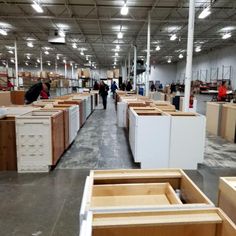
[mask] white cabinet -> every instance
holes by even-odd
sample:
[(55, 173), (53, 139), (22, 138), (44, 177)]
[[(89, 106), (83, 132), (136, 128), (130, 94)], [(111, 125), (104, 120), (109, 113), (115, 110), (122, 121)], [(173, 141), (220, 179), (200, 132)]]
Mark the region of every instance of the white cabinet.
[(193, 169), (197, 169), (197, 164), (203, 162), (204, 156), (205, 137), (206, 125), (206, 120), (204, 116), (197, 114), (193, 116), (177, 116), (173, 114), (171, 116), (170, 143), (170, 152), (169, 167), (174, 168)]
[(164, 168), (168, 167), (169, 163), (169, 159), (170, 125), (170, 116), (162, 113), (161, 112), (157, 115), (140, 115), (130, 108), (129, 131), (130, 129), (129, 136), (130, 145), (134, 158), (134, 162), (141, 162), (141, 168)]
[(127, 127), (127, 103), (125, 102), (118, 102), (117, 105), (117, 121), (118, 127)]

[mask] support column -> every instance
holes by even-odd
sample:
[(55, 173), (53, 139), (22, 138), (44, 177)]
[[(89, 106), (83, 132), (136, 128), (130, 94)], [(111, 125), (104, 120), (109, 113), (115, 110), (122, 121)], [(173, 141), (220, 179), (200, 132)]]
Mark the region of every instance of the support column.
[(146, 96), (148, 96), (149, 92), (149, 75), (150, 59), (150, 38), (151, 34), (150, 36), (151, 32), (151, 17), (150, 12), (149, 10), (148, 17), (148, 22), (147, 37), (147, 58), (146, 67), (147, 65), (146, 72), (146, 84), (145, 88), (146, 92)]
[(131, 62), (130, 53), (129, 51), (128, 58), (128, 80), (130, 80), (130, 73), (131, 69), (130, 71), (131, 66)]
[(43, 69), (43, 64), (42, 51), (40, 51), (40, 70), (42, 73)]
[(124, 77), (123, 81), (124, 83), (127, 79), (127, 59), (125, 57), (125, 79)]
[(67, 61), (65, 61), (65, 80), (67, 77)]
[(134, 90), (138, 89), (136, 88), (137, 80), (137, 47), (135, 44), (134, 49), (134, 78), (133, 76), (134, 80)]
[(15, 48), (15, 84), (14, 84), (18, 90), (19, 84), (18, 69), (18, 56), (17, 43), (17, 39), (15, 39), (15, 46), (14, 44)]
[(71, 65), (71, 77), (73, 80), (74, 76), (74, 71), (73, 62)]
[(55, 71), (57, 74), (58, 68), (57, 58), (56, 56), (55, 63)]
[(187, 54), (186, 72), (185, 83), (184, 107), (184, 111), (187, 112), (189, 111), (189, 103), (191, 90), (191, 86), (192, 68), (193, 51), (194, 33), (195, 14), (195, 0), (189, 0), (189, 16), (188, 31), (188, 35)]

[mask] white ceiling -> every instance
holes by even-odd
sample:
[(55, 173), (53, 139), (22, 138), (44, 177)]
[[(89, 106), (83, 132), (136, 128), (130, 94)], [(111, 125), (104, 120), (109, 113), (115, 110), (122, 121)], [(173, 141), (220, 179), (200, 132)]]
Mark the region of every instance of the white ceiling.
[[(147, 20), (148, 12), (151, 11), (151, 61), (157, 63), (165, 63), (170, 56), (173, 62), (180, 60), (178, 56), (181, 51), (186, 56), (188, 16), (188, 0), (128, 0), (129, 14), (125, 17), (119, 13), (124, 1), (108, 0), (40, 0), (41, 4), (44, 10), (42, 14), (35, 12), (31, 6), (32, 0), (0, 0), (0, 28), (7, 30), (9, 35), (0, 37), (0, 47), (1, 59), (5, 59), (10, 60), (14, 55), (8, 53), (6, 46), (14, 47), (14, 40), (17, 38), (19, 59), (19, 63), (22, 64), (26, 61), (34, 65), (43, 47), (50, 47), (48, 56), (43, 54), (43, 61), (51, 61), (51, 64), (55, 63), (56, 54), (60, 54), (60, 64), (65, 57), (68, 62), (73, 62), (83, 66), (86, 61), (86, 57), (80, 55), (80, 48), (86, 48), (85, 55), (92, 55), (91, 60), (95, 62), (98, 67), (112, 67), (114, 59), (114, 48), (119, 44), (121, 48), (119, 52), (118, 63), (122, 63), (127, 56), (129, 51), (133, 54), (133, 49), (132, 45), (137, 45), (138, 52), (138, 56), (146, 56), (145, 52), (147, 41)], [(204, 6), (208, 5), (211, 0), (196, 0), (195, 46), (199, 45), (203, 46), (201, 54), (217, 48), (235, 44), (236, 40), (236, 0), (216, 0), (212, 1), (212, 14), (207, 18), (202, 20), (198, 19), (198, 16)], [(66, 45), (51, 45), (48, 41), (49, 32), (61, 29), (66, 33)], [(232, 37), (226, 40), (222, 40), (222, 34), (226, 30), (221, 30), (226, 27), (231, 27)], [(26, 47), (27, 39), (33, 39), (34, 47), (32, 48)], [(122, 40), (117, 40), (117, 33), (121, 30), (125, 34)], [(171, 34), (177, 33), (178, 38), (175, 42), (169, 40)], [(155, 51), (157, 44), (162, 48), (159, 52)], [(78, 49), (71, 48), (73, 43), (77, 43)], [(26, 54), (30, 54), (31, 58), (29, 61), (26, 57)]]

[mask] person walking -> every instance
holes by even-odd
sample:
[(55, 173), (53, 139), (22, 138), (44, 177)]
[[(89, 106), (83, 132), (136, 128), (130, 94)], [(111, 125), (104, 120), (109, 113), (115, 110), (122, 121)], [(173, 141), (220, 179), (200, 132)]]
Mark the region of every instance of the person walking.
[(102, 81), (100, 85), (99, 93), (101, 96), (102, 97), (104, 110), (106, 110), (107, 104), (107, 99), (109, 88), (107, 84), (106, 85), (104, 81)]
[(115, 98), (116, 91), (118, 88), (115, 81), (114, 81), (111, 86), (111, 90), (113, 94), (113, 99), (115, 99)]
[(130, 81), (129, 80), (126, 87), (126, 91), (131, 91), (132, 90), (132, 86)]

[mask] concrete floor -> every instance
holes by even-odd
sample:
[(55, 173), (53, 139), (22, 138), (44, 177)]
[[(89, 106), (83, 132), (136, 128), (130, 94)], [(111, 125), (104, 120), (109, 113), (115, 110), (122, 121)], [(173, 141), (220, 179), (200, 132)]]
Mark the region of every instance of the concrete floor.
[[(18, 174), (14, 172), (0, 172), (0, 236), (26, 236), (30, 235), (37, 236), (75, 236), (79, 234), (79, 213), (80, 205), (85, 179), (91, 169), (130, 168), (138, 168), (138, 166), (133, 164), (132, 157), (124, 130), (116, 127), (116, 115), (113, 102), (110, 98), (107, 110), (96, 109), (79, 133), (77, 138), (69, 150), (65, 153), (56, 169), (48, 174)], [(218, 180), (220, 176), (236, 176), (236, 168), (210, 167), (204, 164), (199, 166), (198, 170), (185, 170), (190, 177), (211, 200), (216, 203), (217, 199)], [(221, 145), (218, 141), (212, 140), (212, 145)]]

